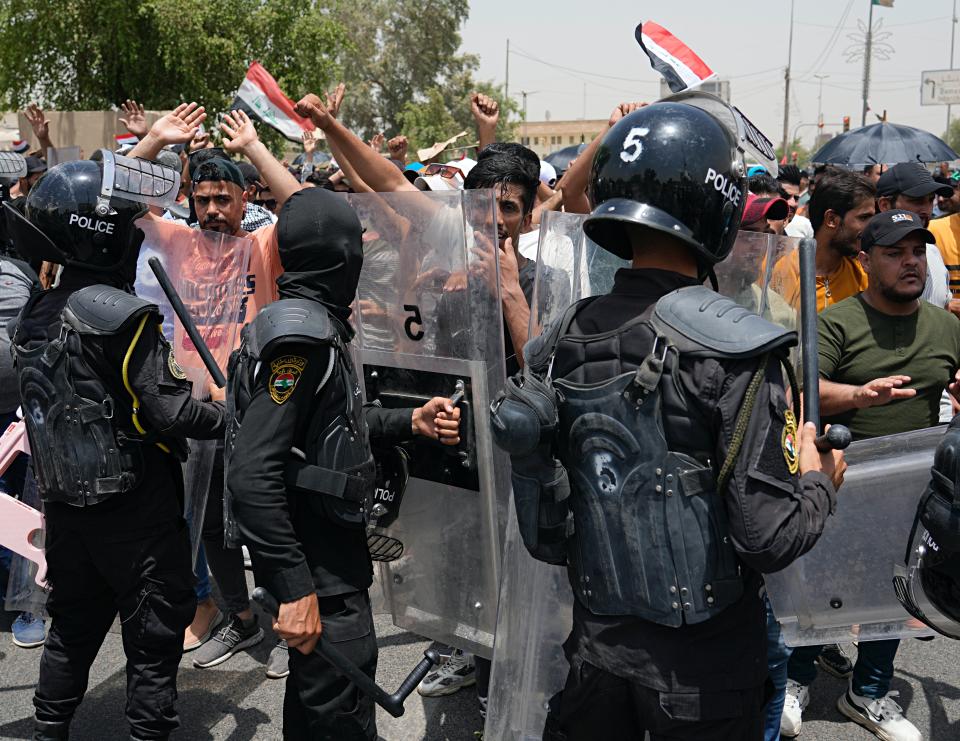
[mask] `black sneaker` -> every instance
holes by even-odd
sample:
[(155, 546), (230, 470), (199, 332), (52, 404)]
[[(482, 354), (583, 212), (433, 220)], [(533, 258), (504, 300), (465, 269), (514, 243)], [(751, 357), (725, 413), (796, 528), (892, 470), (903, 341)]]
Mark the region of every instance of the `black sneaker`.
[(223, 625), (214, 637), (196, 650), (193, 662), (195, 668), (209, 668), (225, 662), (237, 652), (257, 644), (264, 638), (264, 630), (259, 627), (257, 617), (253, 616), (247, 624), (234, 614), (229, 621)]
[(824, 647), (816, 661), (821, 669), (838, 678), (849, 678), (853, 672), (853, 664), (839, 644), (831, 644)]

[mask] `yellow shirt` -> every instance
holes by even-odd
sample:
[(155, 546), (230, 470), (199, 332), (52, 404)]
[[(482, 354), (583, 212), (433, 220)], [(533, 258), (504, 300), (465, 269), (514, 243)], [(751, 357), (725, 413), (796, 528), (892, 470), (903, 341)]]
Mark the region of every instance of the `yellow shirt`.
[[(818, 312), (866, 289), (868, 284), (868, 278), (857, 259), (853, 257), (844, 257), (835, 271), (825, 276), (816, 276), (817, 294), (816, 303)], [(799, 311), (800, 301), (799, 256), (797, 250), (779, 260), (774, 267), (769, 288), (780, 294), (795, 310)]]
[(949, 273), (949, 284), (951, 292), (955, 295), (960, 294), (960, 214), (954, 214), (949, 216), (933, 220), (929, 224), (928, 230), (934, 235), (936, 243)]

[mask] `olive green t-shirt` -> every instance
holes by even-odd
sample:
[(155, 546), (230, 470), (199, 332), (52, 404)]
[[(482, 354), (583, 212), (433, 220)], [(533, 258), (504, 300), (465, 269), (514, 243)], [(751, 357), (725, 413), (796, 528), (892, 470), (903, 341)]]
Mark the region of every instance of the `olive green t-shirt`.
[(920, 300), (918, 312), (908, 316), (891, 316), (871, 308), (858, 293), (822, 311), (818, 316), (819, 376), (834, 382), (859, 386), (878, 378), (896, 375), (909, 375), (912, 380), (903, 387), (917, 389), (917, 395), (913, 398), (896, 400), (884, 405), (852, 410), (824, 419), (825, 423), (846, 424), (856, 440), (914, 430), (937, 425), (939, 416), (939, 403), (943, 391), (960, 365), (960, 320), (947, 311)]

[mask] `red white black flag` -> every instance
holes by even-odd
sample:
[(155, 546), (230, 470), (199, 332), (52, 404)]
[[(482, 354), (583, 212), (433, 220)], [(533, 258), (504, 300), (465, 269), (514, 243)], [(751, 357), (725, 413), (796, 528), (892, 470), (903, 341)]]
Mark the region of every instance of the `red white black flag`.
[(637, 26), (635, 30), (635, 38), (650, 60), (652, 67), (662, 75), (673, 93), (677, 93), (687, 89), (695, 88), (716, 76), (697, 54), (666, 29), (654, 22), (648, 21)]
[(258, 61), (252, 62), (231, 106), (231, 110), (243, 110), (251, 119), (265, 123), (280, 132), (288, 140), (300, 142), (304, 131), (313, 131), (315, 127), (311, 120), (297, 115), (294, 111), (294, 102), (283, 93), (276, 81)]

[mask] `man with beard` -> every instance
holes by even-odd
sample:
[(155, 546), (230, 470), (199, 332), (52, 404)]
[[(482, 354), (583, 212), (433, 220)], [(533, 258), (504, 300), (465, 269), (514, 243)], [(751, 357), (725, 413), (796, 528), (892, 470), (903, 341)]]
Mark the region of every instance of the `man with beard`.
[[(899, 209), (910, 211), (919, 217), (923, 227), (927, 228), (930, 223), (935, 200), (939, 196), (952, 196), (953, 188), (938, 183), (924, 166), (917, 162), (904, 162), (887, 169), (880, 177), (877, 183), (877, 205), (879, 213)], [(950, 302), (949, 275), (940, 252), (936, 244), (930, 243), (926, 245), (926, 260), (927, 272), (922, 299), (940, 307), (947, 307)]]
[[(889, 210), (875, 216), (864, 229), (859, 260), (870, 280), (867, 289), (824, 310), (818, 318), (821, 410), (825, 423), (847, 424), (856, 440), (930, 427), (938, 423), (940, 396), (945, 388), (956, 397), (960, 350), (960, 322), (945, 310), (920, 300), (926, 276), (926, 244), (933, 240), (917, 214), (904, 210)], [(889, 692), (899, 640), (860, 642), (857, 658), (847, 691), (836, 701), (839, 711), (882, 738), (894, 741), (916, 741), (922, 737)], [(814, 660), (818, 647), (796, 648), (789, 662), (788, 696), (792, 695), (801, 710), (809, 700), (809, 686), (815, 675)]]
[[(819, 311), (865, 289), (867, 285), (867, 277), (856, 258), (860, 251), (860, 234), (875, 212), (875, 188), (860, 175), (831, 167), (818, 181), (808, 209), (816, 241), (817, 307)], [(774, 280), (783, 287), (783, 295), (792, 306), (800, 307), (799, 255), (795, 252), (779, 261), (774, 268)]]

